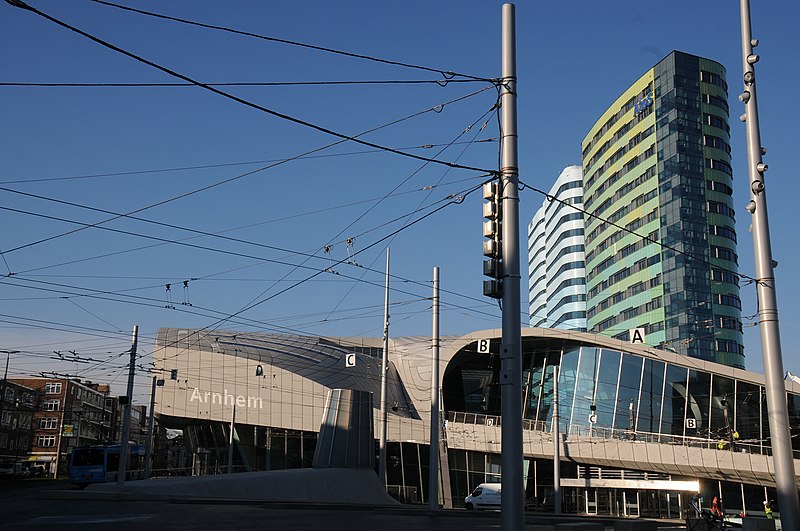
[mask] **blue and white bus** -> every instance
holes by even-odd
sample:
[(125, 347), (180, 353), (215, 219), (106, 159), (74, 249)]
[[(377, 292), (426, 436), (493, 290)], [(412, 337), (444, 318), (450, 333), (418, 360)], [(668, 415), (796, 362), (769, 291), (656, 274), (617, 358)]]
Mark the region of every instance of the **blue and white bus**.
[[(77, 447), (72, 450), (69, 461), (69, 482), (84, 487), (90, 484), (117, 481), (121, 444), (114, 445)], [(127, 461), (126, 479), (142, 479), (145, 451), (143, 445), (130, 445), (130, 454)]]

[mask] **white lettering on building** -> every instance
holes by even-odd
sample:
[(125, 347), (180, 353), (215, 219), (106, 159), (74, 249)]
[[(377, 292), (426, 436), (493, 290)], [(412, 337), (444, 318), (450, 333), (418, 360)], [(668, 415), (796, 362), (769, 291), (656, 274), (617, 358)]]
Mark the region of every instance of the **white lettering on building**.
[(222, 393), (206, 391), (202, 392), (197, 388), (194, 388), (190, 398), (190, 402), (196, 401), (207, 404), (209, 403), (213, 404), (228, 405), (240, 407), (256, 408), (263, 409), (263, 402), (261, 397), (257, 396), (246, 396), (229, 394), (226, 388)]

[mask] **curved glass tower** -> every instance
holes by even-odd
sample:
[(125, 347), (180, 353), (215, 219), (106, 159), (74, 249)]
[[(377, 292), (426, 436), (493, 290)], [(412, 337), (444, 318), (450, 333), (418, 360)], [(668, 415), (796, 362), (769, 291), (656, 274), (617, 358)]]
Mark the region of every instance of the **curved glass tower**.
[(584, 222), (582, 209), (583, 199), (582, 172), (580, 166), (569, 166), (562, 171), (542, 205), (528, 226), (529, 286), (529, 298), (530, 324), (535, 327), (558, 328), (586, 331), (586, 285), (584, 243)]
[(732, 177), (725, 70), (719, 63), (675, 50), (631, 85), (602, 115), (583, 140), (584, 206), (589, 215), (586, 219), (587, 325), (589, 330), (627, 340), (631, 328), (644, 329), (646, 344), (662, 346), (685, 355), (744, 368), (744, 359), (736, 248), (735, 216), (732, 206)]

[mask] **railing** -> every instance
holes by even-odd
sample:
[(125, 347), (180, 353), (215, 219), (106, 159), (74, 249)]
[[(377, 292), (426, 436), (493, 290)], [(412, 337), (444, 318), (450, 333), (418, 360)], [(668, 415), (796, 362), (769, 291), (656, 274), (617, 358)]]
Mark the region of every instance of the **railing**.
[[(465, 424), (480, 425), (490, 427), (499, 427), (503, 424), (500, 416), (461, 412), (453, 412), (451, 411), (447, 413), (447, 421)], [(546, 422), (540, 421), (534, 421), (523, 419), (522, 423), (524, 430), (533, 431), (548, 431)]]
[[(726, 439), (711, 439), (633, 431), (624, 429), (606, 427), (579, 425), (570, 425), (566, 431), (566, 440), (569, 441), (569, 437), (586, 437), (622, 440), (675, 445), (756, 454), (771, 455), (771, 449), (757, 442), (741, 441), (730, 441)], [(489, 427), (498, 427), (502, 425), (502, 419), (498, 416), (475, 413), (448, 411), (447, 416), (447, 421), (456, 423)], [(550, 423), (523, 419), (523, 430), (551, 433)]]

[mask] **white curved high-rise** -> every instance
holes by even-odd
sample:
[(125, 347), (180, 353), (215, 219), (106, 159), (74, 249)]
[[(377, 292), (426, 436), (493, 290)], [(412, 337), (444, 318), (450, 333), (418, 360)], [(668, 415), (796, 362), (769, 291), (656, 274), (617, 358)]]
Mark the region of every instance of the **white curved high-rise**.
[(535, 327), (586, 330), (586, 289), (584, 220), (582, 208), (583, 204), (582, 170), (580, 166), (568, 166), (561, 173), (543, 203), (528, 226), (528, 239), (529, 303), (530, 325)]

